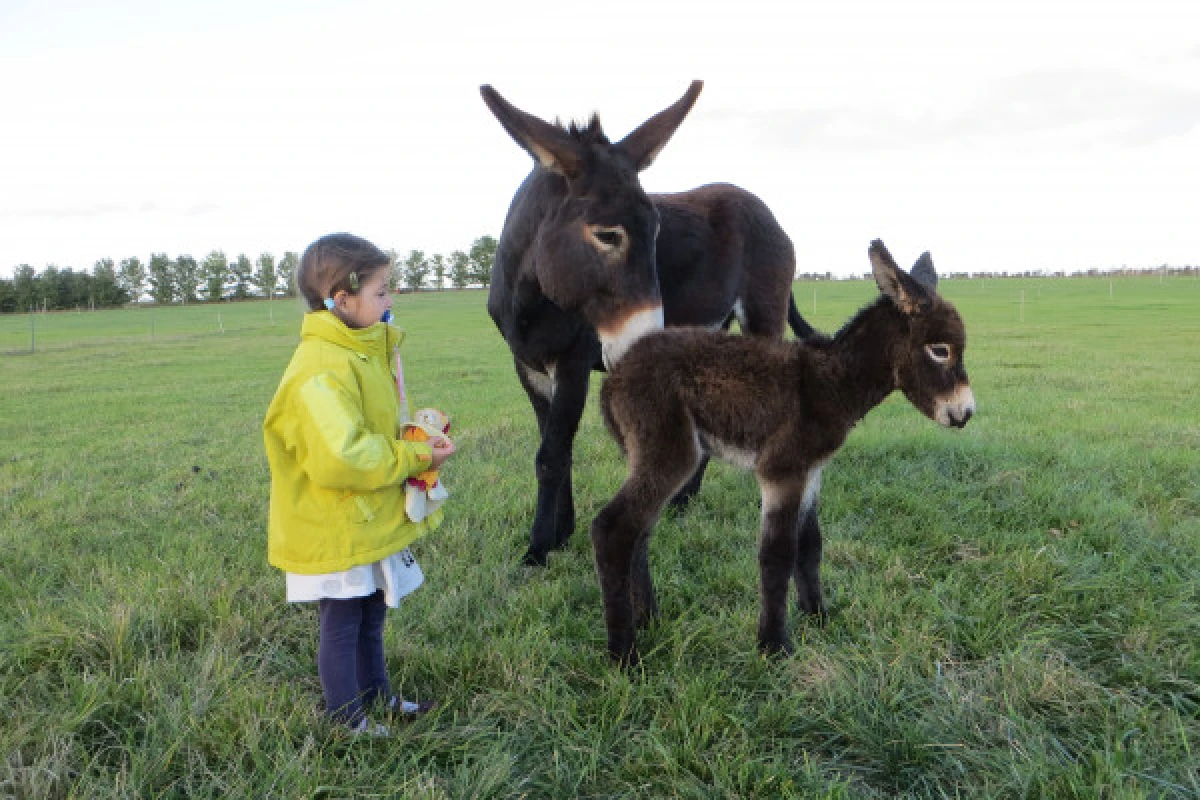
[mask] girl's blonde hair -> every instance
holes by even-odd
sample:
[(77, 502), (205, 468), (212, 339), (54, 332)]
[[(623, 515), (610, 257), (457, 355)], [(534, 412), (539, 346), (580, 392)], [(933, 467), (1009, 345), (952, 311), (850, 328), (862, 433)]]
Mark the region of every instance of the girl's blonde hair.
[(387, 254), (369, 241), (349, 233), (334, 233), (323, 236), (308, 246), (301, 257), (295, 275), (297, 289), (304, 298), (310, 310), (317, 311), (325, 308), (325, 299), (330, 298), (339, 291), (356, 294), (365, 281), (378, 270), (391, 268), (391, 259)]

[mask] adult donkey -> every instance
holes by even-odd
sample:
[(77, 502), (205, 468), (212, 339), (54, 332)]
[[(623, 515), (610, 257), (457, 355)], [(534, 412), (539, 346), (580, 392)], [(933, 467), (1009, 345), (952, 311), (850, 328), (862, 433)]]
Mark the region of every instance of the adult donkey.
[[(728, 184), (714, 184), (679, 193), (647, 195), (637, 174), (651, 164), (692, 107), (703, 84), (694, 80), (683, 97), (614, 144), (605, 135), (595, 113), (585, 125), (552, 125), (513, 106), (489, 85), (480, 87), (484, 102), (514, 140), (532, 156), (536, 165), (517, 190), (505, 219), (492, 271), (487, 310), (512, 351), (518, 376), (536, 413), (541, 439), (535, 462), (539, 494), (525, 564), (545, 565), (549, 550), (563, 547), (576, 526), (571, 478), (572, 446), (586, 402), (590, 372), (615, 363), (640, 334), (667, 326), (728, 327), (735, 317), (747, 334), (781, 338), (788, 322), (797, 337), (806, 338), (813, 332), (797, 311), (790, 291), (796, 263), (792, 243), (764, 203), (747, 191)], [(697, 491), (705, 469), (703, 461), (691, 480), (672, 501), (681, 506)]]

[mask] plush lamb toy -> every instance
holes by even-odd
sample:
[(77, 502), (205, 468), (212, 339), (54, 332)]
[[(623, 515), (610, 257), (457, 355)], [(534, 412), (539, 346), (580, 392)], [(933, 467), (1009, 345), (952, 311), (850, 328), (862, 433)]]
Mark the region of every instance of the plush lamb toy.
[[(413, 522), (420, 522), (439, 508), (449, 495), (439, 480), (439, 472), (431, 469), (407, 479), (405, 486), (405, 503), (406, 513)], [(450, 426), (447, 416), (439, 410), (431, 408), (425, 408), (417, 411), (412, 422), (403, 423), (402, 439), (407, 441), (422, 442), (428, 441), (431, 437), (447, 434)]]

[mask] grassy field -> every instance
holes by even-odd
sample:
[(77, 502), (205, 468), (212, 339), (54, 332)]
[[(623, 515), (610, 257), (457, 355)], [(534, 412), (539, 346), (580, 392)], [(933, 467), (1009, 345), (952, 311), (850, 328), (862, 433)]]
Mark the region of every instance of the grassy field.
[[(660, 522), (650, 549), (663, 618), (640, 638), (644, 666), (630, 675), (609, 666), (587, 526), (623, 476), (620, 456), (590, 405), (576, 447), (577, 533), (544, 571), (519, 567), (533, 510), (536, 425), (478, 291), (399, 296), (395, 311), (413, 335), (405, 364), (417, 402), (447, 409), (461, 453), (446, 467), (447, 525), (415, 547), (428, 583), (388, 619), (387, 650), (393, 681), (409, 698), (437, 698), (440, 710), (379, 740), (347, 740), (319, 717), (314, 610), (284, 603), (282, 576), (264, 562), (268, 478), (259, 425), (296, 340), (301, 309), (292, 302), (0, 317), (0, 548), (0, 797), (410, 797), (419, 798), (732, 797), (1197, 797), (1200, 786), (1200, 280), (1152, 277), (1119, 279), (963, 280), (943, 285), (969, 325), (968, 363), (980, 411), (965, 431), (943, 431), (896, 396), (869, 415), (825, 472), (821, 513), (827, 541), (823, 575), (834, 617), (824, 628), (794, 618), (795, 656), (765, 661), (756, 654), (758, 492), (750, 475), (715, 464), (692, 508)], [(820, 329), (833, 330), (875, 293), (871, 284), (796, 284), (797, 304)]]

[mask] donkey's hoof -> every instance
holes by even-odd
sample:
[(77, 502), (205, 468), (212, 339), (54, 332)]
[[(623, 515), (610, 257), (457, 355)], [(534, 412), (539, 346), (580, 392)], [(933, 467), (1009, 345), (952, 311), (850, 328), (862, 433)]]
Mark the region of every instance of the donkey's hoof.
[(764, 657), (771, 658), (784, 658), (790, 656), (793, 652), (793, 647), (789, 639), (785, 637), (780, 639), (776, 639), (760, 640), (759, 647), (760, 652)]
[(539, 552), (529, 548), (522, 559), (522, 565), (534, 567), (546, 567), (548, 562), (548, 556), (546, 552)]
[(800, 594), (797, 595), (797, 608), (806, 615), (817, 618), (819, 622), (823, 623), (828, 620), (829, 614), (828, 608), (821, 594), (818, 592), (812, 595)]
[(827, 606), (823, 603), (814, 607), (804, 604), (798, 604), (799, 610), (805, 614), (809, 622), (822, 626), (828, 623), (831, 616)]
[(622, 653), (615, 651), (610, 648), (608, 654), (611, 661), (614, 665), (626, 671), (631, 671), (637, 668), (640, 663), (640, 656), (636, 648), (631, 648), (627, 651)]

